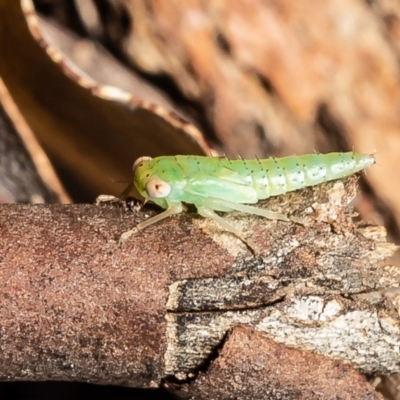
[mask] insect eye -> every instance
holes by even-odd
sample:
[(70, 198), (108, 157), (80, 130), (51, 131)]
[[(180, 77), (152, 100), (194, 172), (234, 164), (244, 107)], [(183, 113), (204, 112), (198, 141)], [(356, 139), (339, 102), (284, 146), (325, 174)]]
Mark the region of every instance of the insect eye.
[(141, 156), (143, 157), (139, 157), (134, 163), (132, 168), (135, 173), (136, 168), (142, 163), (145, 161), (149, 161), (153, 159), (152, 158), (147, 156)]
[(162, 198), (168, 196), (171, 190), (170, 185), (164, 181), (154, 178), (156, 179), (151, 179), (146, 183), (145, 188), (146, 192), (149, 197), (156, 198)]

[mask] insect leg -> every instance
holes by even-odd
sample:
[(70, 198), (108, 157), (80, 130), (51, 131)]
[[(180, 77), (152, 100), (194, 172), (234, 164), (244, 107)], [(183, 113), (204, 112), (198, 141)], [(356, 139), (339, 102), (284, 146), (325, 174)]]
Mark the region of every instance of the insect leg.
[(123, 233), (120, 238), (120, 243), (122, 243), (128, 239), (132, 234), (164, 219), (173, 215), (181, 213), (183, 209), (182, 203), (177, 203), (170, 206), (163, 212), (148, 219), (137, 225), (134, 228)]
[(95, 203), (96, 205), (100, 205), (104, 203), (118, 203), (123, 201), (120, 198), (113, 195), (101, 194), (96, 198)]
[(126, 200), (129, 195), (134, 188), (135, 187), (133, 181), (124, 189), (124, 191), (117, 197), (122, 200)]
[(225, 209), (229, 211), (234, 210), (246, 213), (258, 215), (271, 220), (276, 220), (291, 221), (286, 215), (268, 210), (262, 209), (256, 207), (243, 204), (239, 203), (234, 203), (226, 200), (214, 198), (206, 198), (206, 205), (212, 209), (217, 209), (217, 210), (221, 208)]
[(141, 230), (147, 227), (164, 219), (173, 215), (181, 213), (183, 211), (183, 207), (181, 203), (177, 203), (169, 206), (166, 210), (161, 213), (150, 218), (149, 218), (141, 223), (140, 223), (133, 229), (140, 230)]
[(209, 218), (213, 220), (225, 230), (235, 235), (244, 243), (251, 249), (254, 254), (258, 253), (258, 249), (255, 243), (250, 239), (246, 239), (242, 234), (242, 233), (229, 223), (223, 218), (218, 215), (211, 209), (207, 207), (203, 206), (198, 206), (197, 209), (199, 214), (205, 218)]

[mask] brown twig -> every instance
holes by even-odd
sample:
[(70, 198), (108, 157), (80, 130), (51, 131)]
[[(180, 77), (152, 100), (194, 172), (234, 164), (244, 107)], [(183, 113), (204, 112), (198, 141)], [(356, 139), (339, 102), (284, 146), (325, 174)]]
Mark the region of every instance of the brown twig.
[[(368, 293), (398, 285), (398, 268), (385, 261), (397, 248), (385, 240), (384, 231), (370, 228), (355, 228), (348, 203), (355, 194), (356, 182), (354, 178), (344, 182), (334, 182), (273, 199), (266, 206), (303, 218), (307, 226), (236, 215), (226, 216), (254, 238), (262, 253), (255, 258), (238, 239), (219, 230), (209, 222), (190, 215), (177, 216), (141, 232), (119, 246), (119, 236), (143, 219), (144, 212), (128, 214), (116, 206), (67, 205), (35, 206), (5, 205), (0, 206), (0, 300), (0, 380), (74, 380), (128, 385), (139, 387), (157, 387), (164, 380), (169, 388), (175, 392), (196, 390), (196, 377), (200, 371), (215, 380), (227, 378), (218, 368), (210, 370), (209, 362), (222, 363), (215, 350), (223, 345), (224, 362), (254, 358), (247, 346), (234, 355), (225, 339), (227, 332), (239, 325), (247, 325), (250, 329), (239, 334), (263, 343), (268, 336), (273, 342), (265, 342), (276, 350), (288, 345), (308, 354), (318, 365), (324, 355), (328, 363), (339, 359), (366, 373), (384, 373), (398, 371), (400, 337), (394, 303), (380, 290), (378, 299)], [(283, 352), (280, 367), (284, 373), (293, 354)], [(301, 391), (301, 379), (295, 375), (290, 387)], [(248, 373), (245, 369), (235, 375), (241, 382)], [(244, 389), (231, 386), (232, 396)], [(356, 373), (347, 367), (350, 376)]]

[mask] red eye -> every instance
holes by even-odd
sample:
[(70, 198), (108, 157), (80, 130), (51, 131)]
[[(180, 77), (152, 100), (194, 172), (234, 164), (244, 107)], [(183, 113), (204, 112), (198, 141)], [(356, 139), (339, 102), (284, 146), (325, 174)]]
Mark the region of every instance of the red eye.
[(162, 198), (168, 196), (171, 190), (170, 185), (164, 181), (161, 180), (157, 178), (153, 178), (155, 179), (150, 179), (146, 184), (145, 189), (148, 196), (154, 198)]

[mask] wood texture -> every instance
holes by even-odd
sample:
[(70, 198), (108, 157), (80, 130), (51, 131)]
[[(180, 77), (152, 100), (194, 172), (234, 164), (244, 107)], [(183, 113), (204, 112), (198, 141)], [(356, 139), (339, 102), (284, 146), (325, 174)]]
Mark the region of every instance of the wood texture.
[(276, 398), (301, 400), (334, 399), (382, 399), (365, 379), (349, 366), (320, 356), (282, 346), (262, 335), (258, 334), (246, 327), (240, 326), (231, 330), (219, 352), (218, 358), (212, 363), (207, 371), (200, 373), (195, 381), (178, 388), (171, 384), (170, 389), (175, 389), (181, 398), (224, 400), (229, 398), (242, 399), (272, 399)]
[[(212, 379), (225, 379), (222, 373), (208, 372), (210, 363), (220, 363), (216, 350), (225, 344), (227, 332), (240, 324), (252, 328), (244, 335), (271, 339), (265, 347), (288, 346), (307, 353), (318, 365), (325, 356), (329, 365), (333, 360), (353, 377), (356, 371), (343, 366), (341, 362), (366, 373), (386, 373), (398, 371), (400, 341), (397, 290), (379, 290), (398, 286), (400, 269), (388, 260), (398, 247), (386, 242), (383, 228), (355, 227), (352, 221), (352, 209), (348, 205), (355, 194), (355, 177), (343, 183), (339, 181), (300, 191), (268, 201), (265, 206), (302, 217), (306, 226), (233, 214), (228, 217), (253, 237), (260, 247), (260, 254), (254, 257), (238, 239), (220, 231), (208, 221), (186, 214), (167, 220), (133, 236), (123, 244), (119, 244), (120, 235), (144, 218), (144, 212), (128, 213), (117, 206), (34, 206), (2, 205), (0, 209), (1, 258), (0, 279), (4, 283), (0, 290), (1, 303), (0, 378), (4, 380), (78, 380), (143, 387), (157, 387), (164, 381), (173, 392), (199, 390), (195, 379), (199, 372), (215, 374)], [(250, 360), (254, 357), (244, 348), (234, 356)], [(302, 382), (292, 380), (289, 386), (301, 392)], [(293, 355), (281, 356), (282, 370)], [(361, 378), (357, 378), (358, 386), (372, 390)], [(231, 387), (232, 396), (244, 390)], [(225, 384), (213, 392), (216, 397), (219, 390), (226, 390)]]
[[(310, 396), (309, 380), (267, 382), (270, 364), (260, 366), (260, 379), (253, 368), (256, 354), (236, 344), (248, 338), (261, 348), (260, 355), (282, 353), (279, 363), (291, 378), (299, 377), (290, 360), (310, 357), (317, 369), (325, 371), (337, 396), (347, 397), (335, 378), (340, 375), (354, 379), (347, 398), (372, 396), (369, 387), (350, 367), (347, 371), (342, 362), (368, 374), (398, 372), (398, 344), (399, 276), (395, 261), (385, 259), (397, 250), (387, 242), (383, 228), (352, 224), (351, 211), (344, 206), (356, 192), (351, 180), (344, 191), (340, 184), (302, 192), (267, 202), (268, 207), (304, 218), (306, 226), (270, 222), (234, 214), (226, 217), (256, 242), (261, 252), (253, 258), (243, 244), (205, 220), (182, 215), (131, 238), (125, 247), (118, 247), (118, 235), (136, 223), (118, 209), (76, 206), (69, 208), (4, 208), (0, 223), (2, 238), (0, 253), (5, 282), (1, 326), (3, 354), (13, 360), (10, 374), (3, 362), (4, 379), (64, 379), (154, 387), (162, 382), (181, 396), (235, 397), (251, 390), (245, 371), (251, 371), (255, 395), (262, 398), (262, 388), (283, 386), (281, 394)], [(25, 15), (16, 1), (0, 0), (0, 74), (29, 122), (58, 166), (71, 171), (80, 185), (78, 191), (118, 193), (120, 188), (112, 180), (127, 179), (133, 158), (143, 154), (200, 153), (210, 151), (197, 127), (201, 126), (216, 151), (234, 155), (276, 155), (345, 149), (376, 152), (378, 165), (368, 171), (367, 180), (391, 229), (400, 226), (398, 190), (399, 117), (398, 65), (400, 8), (395, 0), (373, 1), (237, 1), (233, 4), (195, 0), (189, 2), (131, 1), (108, 0), (109, 11), (99, 17), (102, 9), (79, 7), (82, 19), (94, 42), (67, 33), (59, 26), (39, 20), (30, 0), (23, 0)], [(112, 39), (110, 49), (126, 62), (124, 67), (97, 44), (103, 38)], [(314, 383), (326, 399), (326, 383), (319, 381)], [(396, 377), (390, 377), (392, 392), (396, 393)], [(82, 270), (95, 272), (83, 277)], [(128, 72), (131, 65), (138, 74)], [(360, 210), (368, 210), (364, 201)]]

